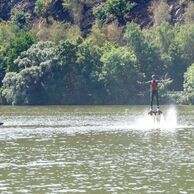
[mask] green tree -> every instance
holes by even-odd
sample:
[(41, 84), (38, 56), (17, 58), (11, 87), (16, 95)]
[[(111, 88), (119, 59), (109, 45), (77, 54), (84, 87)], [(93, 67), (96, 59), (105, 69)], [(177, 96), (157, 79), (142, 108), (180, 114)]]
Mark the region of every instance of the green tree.
[(102, 53), (102, 48), (94, 44), (92, 40), (88, 39), (85, 40), (85, 41), (78, 46), (77, 57), (77, 62), (79, 66), (79, 72), (81, 79), (82, 84), (82, 88), (81, 91), (85, 93), (85, 100), (91, 103), (98, 103), (100, 102), (102, 97), (103, 87), (101, 82), (99, 82), (99, 75), (101, 71), (103, 63), (100, 61)]
[(18, 81), (17, 73), (15, 72), (9, 72), (11, 73), (7, 73), (3, 80), (3, 86), (1, 92), (1, 96), (2, 96), (4, 100), (5, 98), (6, 103), (13, 104), (14, 104), (19, 101), (20, 101), (20, 99), (22, 95), (23, 94), (20, 94), (17, 83)]
[(2, 85), (2, 81), (5, 75), (6, 70), (5, 59), (5, 53), (3, 49), (1, 49), (0, 52), (0, 88)]
[(175, 31), (176, 31), (168, 22), (164, 22), (159, 25), (160, 26), (153, 27), (149, 29), (143, 30), (143, 33), (146, 38), (146, 40), (150, 42), (156, 49), (158, 53), (159, 56), (160, 54), (161, 62), (163, 71), (158, 73), (160, 74), (159, 75), (163, 76), (169, 72), (167, 71), (171, 65), (172, 61), (172, 59), (169, 53), (169, 49), (170, 50), (175, 39)]
[(159, 50), (154, 43), (149, 40), (148, 41), (144, 35), (143, 31), (141, 31), (139, 26), (138, 25), (134, 23), (131, 23), (127, 25), (127, 28), (125, 33), (125, 37), (128, 43), (128, 46), (134, 50), (135, 54), (137, 57), (138, 68), (141, 73), (145, 73), (147, 79), (150, 79), (151, 75), (151, 74), (155, 73), (156, 74), (162, 74), (160, 73), (164, 71), (164, 66), (161, 60)]
[(13, 72), (7, 73), (3, 81), (3, 90), (2, 94), (5, 99), (6, 99), (7, 103), (18, 104), (36, 104), (43, 103), (43, 102), (39, 100), (42, 98), (41, 94), (42, 88), (40, 82), (42, 75), (40, 68), (36, 67), (30, 67), (32, 68), (27, 68), (18, 73)]
[(14, 61), (20, 54), (22, 52), (28, 49), (32, 44), (36, 42), (36, 38), (34, 34), (30, 32), (22, 32), (22, 33), (18, 35), (19, 36), (10, 41), (10, 44), (7, 49), (6, 57), (6, 61), (7, 71), (18, 71), (18, 65), (14, 63)]
[(157, 1), (157, 6), (154, 10), (153, 12), (154, 18), (154, 25), (157, 26), (161, 24), (163, 22), (169, 22), (171, 17), (169, 12), (169, 8), (170, 9), (168, 4), (164, 1), (160, 1), (159, 4)]
[(107, 94), (106, 102), (110, 103), (134, 103), (136, 96), (137, 88), (136, 90), (137, 86), (136, 84), (141, 75), (139, 73), (137, 67), (137, 60), (135, 54), (129, 49), (125, 47), (120, 47), (116, 48), (114, 47), (108, 52), (104, 52), (101, 59), (103, 63), (102, 71), (100, 75), (100, 79), (103, 81)]
[(80, 39), (76, 40), (78, 41), (73, 41), (67, 40), (60, 43), (57, 50), (57, 55), (61, 65), (61, 73), (63, 74), (62, 81), (64, 84), (61, 88), (63, 95), (63, 100), (62, 98), (63, 103), (68, 104), (73, 104), (80, 103), (82, 102), (82, 98), (80, 95), (80, 88), (81, 82), (80, 77), (78, 72), (79, 70), (79, 66), (77, 62), (77, 57), (78, 45), (83, 41)]
[(35, 29), (33, 30), (38, 38), (39, 40), (46, 41), (51, 41), (57, 43), (55, 44), (59, 44), (60, 41), (63, 41), (67, 39), (73, 40), (77, 39), (77, 37), (81, 36), (81, 32), (78, 26), (69, 24), (67, 23), (62, 23), (55, 21), (54, 20), (52, 24), (48, 26), (47, 24), (42, 26), (40, 29)]
[(1, 48), (6, 47), (7, 47), (7, 46), (11, 40), (12, 39), (14, 39), (16, 35), (15, 32), (14, 28), (11, 22), (0, 22), (0, 46)]
[(91, 44), (99, 45), (97, 46), (103, 46), (107, 41), (106, 42), (106, 37), (102, 30), (102, 28), (100, 28), (99, 22), (100, 21), (96, 20), (92, 27), (91, 32), (88, 38), (89, 40), (90, 38)]
[(48, 9), (50, 5), (52, 2), (52, 0), (36, 0), (34, 9), (35, 13), (40, 14), (47, 14)]
[(53, 1), (51, 0), (36, 0), (34, 10), (34, 12), (38, 15), (45, 17), (46, 19), (47, 24), (49, 24), (50, 6), (51, 8)]
[(11, 20), (16, 30), (21, 30), (19, 29), (28, 30), (29, 24), (29, 22), (30, 16), (27, 14), (26, 13), (17, 11), (18, 12), (14, 12), (11, 17)]
[(56, 90), (54, 94), (52, 90), (53, 84), (55, 88), (57, 88), (54, 84), (58, 84), (54, 81), (57, 81), (56, 76), (55, 76), (60, 69), (60, 65), (55, 57), (56, 55), (56, 49), (55, 45), (51, 42), (38, 42), (37, 44), (33, 44), (27, 51), (21, 53), (21, 55), (17, 58), (15, 62), (18, 67), (18, 72), (11, 72), (7, 73), (3, 81), (2, 95), (8, 103), (19, 104), (39, 104), (50, 103), (55, 102), (56, 97), (58, 94)]
[(72, 18), (73, 18), (73, 23), (79, 26), (80, 26), (81, 20), (82, 20), (82, 16), (83, 8), (85, 0), (63, 0), (63, 4), (64, 8), (68, 9)]
[(170, 57), (171, 61), (167, 69), (167, 70), (171, 76), (174, 81), (172, 85), (172, 87), (176, 90), (183, 90), (184, 73), (189, 66), (193, 63), (194, 59), (194, 25), (186, 25), (184, 26), (180, 26), (177, 30), (175, 34), (175, 38), (171, 45), (170, 45), (168, 53)]
[(185, 93), (183, 97), (182, 96), (183, 102), (183, 103), (187, 103), (186, 104), (190, 103), (194, 104), (194, 62), (191, 66), (190, 65), (184, 75), (184, 89)]
[(159, 38), (159, 48), (161, 49), (161, 53), (168, 53), (169, 48), (173, 41), (174, 41), (175, 35), (173, 28), (168, 22), (164, 22), (160, 24), (160, 25), (156, 27), (157, 38)]
[(190, 65), (184, 75), (184, 88), (186, 92), (194, 92), (194, 62), (191, 66)]
[(184, 20), (186, 24), (193, 24), (194, 22), (194, 3), (193, 2), (189, 2), (185, 11), (184, 16)]
[(6, 71), (7, 67), (6, 60), (7, 49), (9, 44), (10, 44), (10, 41), (14, 39), (16, 35), (13, 26), (10, 22), (1, 22), (0, 25), (0, 87), (2, 84), (2, 79), (4, 78)]
[(124, 24), (125, 24), (125, 14), (129, 12), (133, 7), (134, 9), (135, 4), (130, 2), (128, 2), (125, 0), (107, 0), (106, 2), (98, 7), (97, 8), (94, 13), (97, 18), (103, 23), (107, 20), (106, 19), (112, 16), (116, 17), (119, 23)]

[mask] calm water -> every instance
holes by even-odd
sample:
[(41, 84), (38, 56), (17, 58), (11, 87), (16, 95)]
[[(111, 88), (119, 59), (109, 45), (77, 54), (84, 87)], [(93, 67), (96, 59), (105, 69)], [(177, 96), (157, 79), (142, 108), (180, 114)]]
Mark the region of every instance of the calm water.
[[(147, 108), (143, 106), (64, 106), (22, 107), (0, 106), (0, 120), (4, 122), (4, 125), (0, 127), (0, 193), (100, 193), (129, 193), (134, 194), (139, 193), (194, 194), (194, 126), (194, 107), (184, 106), (176, 107), (177, 113), (170, 111), (170, 117), (177, 118), (176, 126), (172, 125), (172, 121), (168, 121), (164, 128), (147, 127), (148, 116), (144, 116)], [(163, 107), (164, 113), (164, 117), (167, 118), (168, 107)]]

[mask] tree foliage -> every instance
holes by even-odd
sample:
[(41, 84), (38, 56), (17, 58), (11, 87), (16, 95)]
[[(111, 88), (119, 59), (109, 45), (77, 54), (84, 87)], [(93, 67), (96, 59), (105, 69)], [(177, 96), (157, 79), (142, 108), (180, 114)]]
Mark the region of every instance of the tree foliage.
[(74, 103), (78, 100), (79, 102), (80, 96), (79, 97), (80, 89), (80, 84), (78, 74), (78, 69), (77, 58), (76, 54), (78, 49), (79, 41), (83, 41), (81, 40), (77, 41), (73, 42), (75, 41), (66, 40), (66, 41), (61, 42), (57, 50), (57, 52), (58, 58), (61, 64), (62, 72), (61, 72), (64, 76), (63, 75), (62, 82), (64, 83), (61, 88), (62, 89), (63, 97), (62, 101), (65, 103), (73, 104)]
[(51, 41), (57, 43), (58, 45), (60, 41), (68, 39), (70, 40), (74, 40), (78, 38), (77, 37), (81, 36), (81, 32), (79, 27), (75, 25), (71, 25), (67, 23), (62, 23), (54, 21), (53, 21), (51, 25), (50, 26), (46, 25), (44, 25), (39, 29), (35, 29), (34, 31), (36, 35), (40, 40), (45, 41)]
[[(167, 54), (170, 46), (172, 43), (175, 37), (175, 33), (172, 26), (167, 22), (164, 22), (160, 24), (156, 29), (156, 33), (157, 33), (156, 35), (158, 39), (159, 40), (158, 45), (161, 50), (161, 53), (163, 53)], [(153, 29), (152, 32), (153, 34)], [(155, 41), (157, 41), (156, 39)]]
[[(113, 103), (117, 104), (132, 103), (138, 103), (137, 93), (143, 95), (144, 102), (150, 91), (137, 85), (137, 80), (142, 80), (149, 81), (152, 74), (156, 74), (159, 79), (171, 77), (173, 81), (163, 82), (159, 88), (161, 96), (165, 100), (176, 98), (176, 102), (194, 103), (193, 79), (194, 47), (194, 25), (192, 21), (193, 4), (189, 3), (185, 13), (185, 23), (175, 26), (170, 25), (169, 5), (162, 1), (154, 7), (154, 26), (143, 30), (138, 24), (131, 22), (126, 25), (125, 20), (132, 8), (136, 5), (130, 1), (124, 0), (110, 0), (104, 1), (94, 10), (93, 21), (91, 32), (86, 36), (82, 32), (83, 13), (89, 13), (90, 9), (94, 2), (91, 0), (64, 0), (59, 2), (50, 0), (36, 0), (35, 5), (35, 12), (37, 20), (33, 25), (29, 19), (28, 15), (21, 11), (13, 12), (10, 22), (0, 22), (0, 91), (5, 103), (14, 104), (94, 104)], [(63, 2), (64, 11), (71, 18), (68, 23), (64, 20), (60, 22), (55, 20), (59, 15), (51, 17), (51, 13), (56, 6), (61, 6)], [(184, 93), (173, 94), (174, 90), (184, 90)], [(167, 95), (168, 90), (172, 90), (173, 95)], [(184, 94), (183, 99), (180, 94)]]
[(18, 12), (14, 12), (11, 17), (12, 23), (13, 23), (16, 30), (21, 30), (19, 29), (27, 30), (29, 26), (29, 15), (23, 12), (16, 11)]
[(194, 2), (189, 2), (187, 6), (186, 10), (184, 14), (184, 20), (186, 24), (193, 24), (194, 22)]
[(8, 45), (9, 45), (11, 40), (15, 38), (15, 32), (12, 24), (11, 23), (7, 23), (4, 22), (0, 23), (0, 86), (2, 86), (2, 80), (4, 77), (6, 72), (7, 66), (6, 61), (6, 57)]
[(44, 15), (45, 13), (47, 15), (49, 7), (52, 2), (52, 0), (36, 0), (35, 4), (35, 8), (34, 9), (35, 13)]
[(143, 33), (140, 29), (138, 25), (134, 23), (131, 23), (127, 25), (127, 28), (125, 33), (125, 37), (128, 43), (128, 46), (132, 48), (134, 51), (137, 57), (138, 68), (140, 72), (145, 74), (148, 80), (153, 73), (158, 74), (162, 71), (163, 71), (163, 67), (159, 53), (157, 48), (153, 43), (146, 39), (146, 38)]
[(182, 90), (183, 88), (184, 73), (189, 66), (193, 63), (194, 57), (194, 50), (193, 46), (194, 42), (193, 36), (194, 38), (194, 26), (191, 26), (185, 25), (175, 31), (175, 38), (171, 45), (170, 45), (168, 53), (170, 57), (170, 63), (168, 66), (167, 70), (173, 79), (177, 81), (173, 82), (173, 86), (175, 90)]
[(184, 90), (185, 92), (183, 97), (181, 98), (182, 102), (187, 104), (190, 103), (194, 104), (194, 64), (192, 64), (187, 70), (184, 75)]
[(161, 1), (158, 3), (157, 1), (157, 5), (155, 9), (154, 10), (154, 25), (157, 26), (161, 24), (161, 23), (165, 21), (165, 22), (169, 22), (171, 17), (169, 11), (169, 6), (166, 1)]
[(194, 64), (192, 64), (187, 70), (185, 73), (184, 78), (184, 87), (185, 91), (190, 92), (194, 92)]
[(101, 71), (103, 63), (100, 61), (102, 54), (102, 48), (96, 45), (90, 40), (87, 40), (83, 42), (78, 46), (77, 58), (77, 62), (79, 66), (80, 71), (79, 73), (82, 78), (82, 86), (82, 91), (84, 91), (86, 95), (86, 99), (92, 103), (93, 102), (95, 103), (100, 102), (100, 97), (103, 98), (100, 95), (101, 92), (103, 92), (101, 82), (99, 82), (99, 75)]
[(83, 6), (85, 2), (85, 0), (63, 0), (63, 4), (64, 8), (65, 8), (69, 10), (70, 14), (73, 19), (74, 24), (80, 25), (81, 19), (82, 21), (82, 16)]
[(28, 50), (24, 52), (19, 56), (15, 62), (17, 65), (19, 70), (17, 73), (13, 72), (7, 73), (3, 81), (2, 95), (8, 103), (17, 104), (39, 104), (49, 102), (45, 95), (51, 91), (46, 91), (47, 87), (48, 80), (52, 79), (52, 73), (55, 68), (54, 66), (58, 65), (54, 57), (55, 55), (55, 45), (51, 42), (39, 42), (39, 43), (32, 45)]
[(0, 48), (3, 49), (4, 49), (10, 44), (11, 40), (15, 39), (16, 35), (14, 28), (14, 27), (11, 22), (0, 22)]
[(21, 52), (26, 51), (34, 42), (35, 44), (36, 39), (35, 35), (33, 33), (29, 32), (23, 32), (19, 34), (18, 35), (18, 36), (12, 40), (11, 40), (10, 44), (7, 49), (9, 51), (6, 54), (6, 58), (5, 56), (7, 69), (9, 71), (18, 71), (18, 67), (17, 64), (14, 63), (14, 60), (19, 56)]
[(129, 49), (125, 47), (119, 47), (117, 48), (113, 47), (109, 52), (105, 52), (102, 57), (101, 59), (104, 65), (103, 64), (101, 75), (100, 73), (100, 78), (103, 82), (107, 93), (107, 96), (109, 103), (126, 103), (133, 102), (135, 97), (134, 95), (131, 95), (136, 93), (136, 79), (137, 81), (140, 77), (140, 73), (138, 71), (137, 64), (137, 60), (135, 54)]
[(119, 22), (120, 23), (124, 24), (125, 22), (125, 14), (131, 10), (135, 5), (134, 3), (131, 3), (125, 0), (107, 0), (105, 3), (98, 6), (94, 13), (97, 18), (103, 23), (110, 17), (112, 16), (116, 18)]

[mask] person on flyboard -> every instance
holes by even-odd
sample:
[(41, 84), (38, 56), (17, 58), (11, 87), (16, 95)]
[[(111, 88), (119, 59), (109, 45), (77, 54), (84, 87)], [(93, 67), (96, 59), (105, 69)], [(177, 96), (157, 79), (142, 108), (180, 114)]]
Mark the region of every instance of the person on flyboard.
[[(159, 99), (158, 88), (158, 84), (159, 80), (156, 80), (156, 76), (154, 75), (152, 75), (152, 80), (146, 82), (142, 82), (144, 83), (147, 84), (150, 84), (150, 111), (148, 113), (149, 115), (153, 115), (154, 113), (154, 115), (158, 114), (159, 115), (163, 113), (160, 111), (159, 104)], [(154, 98), (156, 98), (157, 109), (155, 110), (153, 110), (153, 106)], [(143, 83), (141, 82), (137, 82), (140, 83), (142, 84)]]
[[(148, 114), (152, 115), (153, 114), (157, 114), (155, 113), (160, 114), (163, 112), (160, 111), (159, 104), (159, 99), (158, 88), (158, 84), (159, 80), (156, 80), (156, 76), (154, 75), (152, 75), (152, 80), (144, 83), (150, 83), (150, 110)], [(154, 98), (156, 98), (156, 101), (157, 107), (156, 111), (153, 110), (153, 106)]]

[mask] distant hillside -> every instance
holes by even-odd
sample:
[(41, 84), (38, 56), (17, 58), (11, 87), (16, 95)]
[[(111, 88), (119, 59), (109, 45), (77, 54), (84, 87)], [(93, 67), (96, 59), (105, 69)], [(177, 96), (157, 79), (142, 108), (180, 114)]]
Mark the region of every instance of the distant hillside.
[[(57, 21), (74, 23), (74, 19), (71, 13), (71, 8), (69, 9), (63, 6), (63, 0), (52, 0), (46, 8), (46, 14), (39, 13), (35, 13), (35, 8), (37, 0), (12, 0), (14, 1), (1, 0), (0, 5), (0, 18), (5, 21), (9, 20), (11, 16), (14, 12), (21, 11), (29, 14), (32, 22), (37, 22), (42, 18), (51, 16)], [(125, 21), (128, 22), (133, 21), (138, 24), (142, 27), (148, 27), (152, 26), (154, 22), (153, 13), (154, 9), (157, 5), (159, 1), (151, 0), (132, 0), (128, 2), (135, 3), (135, 7), (125, 14)], [(85, 1), (82, 4), (79, 21), (81, 30), (87, 34), (90, 30), (95, 19), (93, 12), (97, 6), (102, 5), (106, 0), (94, 0), (92, 1)], [(184, 1), (180, 0), (168, 0), (167, 3), (169, 4), (170, 8), (171, 19), (170, 20), (172, 24), (174, 24), (181, 21), (185, 6)], [(108, 23), (112, 22), (116, 19), (113, 17), (107, 21)], [(77, 0), (78, 3), (82, 0)], [(123, 25), (122, 23), (119, 25)]]

